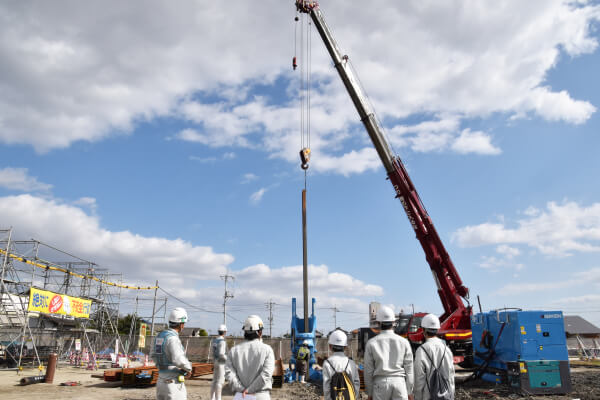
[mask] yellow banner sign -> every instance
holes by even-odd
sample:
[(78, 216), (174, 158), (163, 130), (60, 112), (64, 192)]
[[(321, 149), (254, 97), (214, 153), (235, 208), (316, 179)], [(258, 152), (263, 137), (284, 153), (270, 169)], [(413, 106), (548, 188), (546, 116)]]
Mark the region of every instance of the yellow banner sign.
[(88, 300), (55, 293), (34, 288), (31, 287), (28, 311), (33, 312), (38, 312), (52, 314), (58, 314), (76, 317), (77, 318), (88, 318), (91, 310), (91, 305), (92, 301)]

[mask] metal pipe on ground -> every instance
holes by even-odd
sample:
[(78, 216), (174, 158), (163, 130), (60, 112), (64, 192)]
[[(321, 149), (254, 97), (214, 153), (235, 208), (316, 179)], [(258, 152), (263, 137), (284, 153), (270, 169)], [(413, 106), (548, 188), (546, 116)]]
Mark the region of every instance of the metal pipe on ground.
[(22, 386), (39, 383), (45, 382), (45, 376), (40, 376), (42, 375), (38, 376), (25, 377), (20, 380), (20, 385)]
[(57, 357), (59, 356), (55, 353), (51, 353), (49, 356), (45, 378), (45, 382), (48, 383), (53, 383), (53, 380), (55, 372), (57, 361)]

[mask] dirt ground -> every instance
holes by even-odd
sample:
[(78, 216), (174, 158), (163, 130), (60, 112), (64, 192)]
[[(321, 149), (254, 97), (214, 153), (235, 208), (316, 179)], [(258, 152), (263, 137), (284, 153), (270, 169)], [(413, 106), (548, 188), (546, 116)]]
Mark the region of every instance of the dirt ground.
[[(19, 382), (22, 377), (37, 375), (37, 370), (26, 370), (17, 375), (15, 371), (0, 371), (0, 398), (18, 400), (39, 398), (44, 400), (65, 399), (84, 399), (99, 400), (114, 399), (143, 400), (155, 398), (155, 388), (121, 388), (118, 382), (105, 382), (101, 379), (91, 377), (93, 372), (71, 367), (61, 367), (56, 372), (53, 384), (42, 383), (25, 386), (20, 386)], [(556, 400), (578, 399), (585, 400), (600, 400), (600, 369), (574, 368), (571, 373), (573, 392), (566, 396), (544, 396), (530, 397), (517, 395), (505, 387), (479, 381), (457, 386), (456, 400), (485, 399), (494, 399), (498, 400), (526, 398), (531, 399)], [(273, 389), (272, 394), (272, 400), (317, 400), (321, 398), (322, 394), (321, 388), (313, 385), (295, 384), (284, 384), (283, 389)], [(210, 376), (201, 378), (187, 381), (188, 400), (209, 400)], [(81, 386), (67, 387), (58, 384), (69, 381), (81, 382)], [(224, 392), (223, 400), (233, 399), (232, 395)], [(361, 398), (366, 400), (366, 395), (361, 392)], [(100, 370), (93, 374), (103, 374)]]

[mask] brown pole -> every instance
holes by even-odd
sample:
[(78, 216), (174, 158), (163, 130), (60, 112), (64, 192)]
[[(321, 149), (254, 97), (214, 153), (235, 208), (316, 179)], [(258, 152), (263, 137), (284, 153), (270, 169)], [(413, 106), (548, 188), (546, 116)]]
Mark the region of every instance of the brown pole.
[(307, 234), (306, 211), (306, 188), (302, 192), (302, 217), (303, 239), (303, 285), (304, 307), (304, 333), (308, 333), (309, 328), (308, 309), (308, 283), (307, 260)]
[(57, 361), (57, 355), (56, 353), (52, 353), (49, 355), (47, 369), (45, 378), (45, 382), (48, 383), (53, 383), (53, 380), (55, 372)]
[[(304, 307), (304, 333), (309, 333), (308, 292), (308, 282), (307, 259), (307, 238), (306, 207), (306, 188), (302, 192), (302, 216), (303, 238), (303, 285)], [(302, 361), (305, 365), (305, 381), (308, 382), (309, 378), (310, 358), (310, 354), (307, 359)]]

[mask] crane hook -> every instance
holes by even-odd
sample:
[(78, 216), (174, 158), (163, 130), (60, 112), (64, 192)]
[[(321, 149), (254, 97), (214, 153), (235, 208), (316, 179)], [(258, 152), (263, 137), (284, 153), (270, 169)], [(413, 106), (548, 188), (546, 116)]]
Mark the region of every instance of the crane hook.
[(310, 148), (303, 148), (300, 152), (301, 164), (301, 168), (306, 171), (309, 167), (310, 154), (311, 152)]

